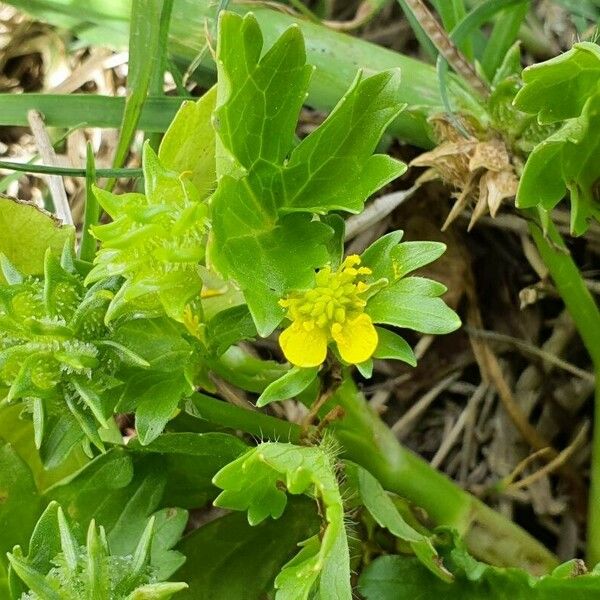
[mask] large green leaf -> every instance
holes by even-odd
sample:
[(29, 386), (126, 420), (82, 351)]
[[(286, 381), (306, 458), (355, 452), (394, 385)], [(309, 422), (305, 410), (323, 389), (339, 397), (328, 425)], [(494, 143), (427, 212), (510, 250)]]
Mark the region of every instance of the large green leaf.
[(198, 529), (183, 539), (178, 548), (187, 558), (185, 565), (176, 575), (178, 579), (186, 581), (190, 587), (179, 595), (180, 600), (195, 600), (199, 598), (210, 598), (214, 600), (230, 600), (236, 598), (247, 600), (260, 600), (273, 589), (273, 581), (283, 565), (297, 550), (297, 543), (318, 532), (318, 518), (313, 504), (308, 501), (290, 501), (290, 506), (278, 520), (267, 520), (254, 527), (249, 525), (244, 514), (235, 513), (224, 516)]
[(551, 123), (577, 117), (582, 113), (583, 108), (589, 97), (600, 91), (600, 45), (590, 42), (575, 43), (571, 50), (547, 61), (527, 67), (522, 74), (524, 85), (515, 98), (514, 103), (520, 110), (530, 113), (537, 113), (541, 123)]
[(163, 501), (166, 506), (178, 506), (192, 509), (203, 505), (217, 494), (217, 490), (212, 484), (212, 477), (224, 466), (236, 458), (247, 449), (246, 445), (234, 436), (223, 433), (181, 433), (167, 433), (160, 436), (147, 446), (143, 446), (135, 440), (129, 443), (128, 450), (146, 457), (148, 464), (161, 471), (167, 478)]
[(600, 91), (587, 99), (580, 117), (567, 120), (558, 131), (536, 146), (530, 155), (524, 168), (517, 193), (517, 206), (524, 208), (540, 205), (547, 210), (552, 209), (564, 196), (568, 189), (570, 193), (571, 211), (571, 230), (576, 236), (585, 233), (591, 219), (600, 220), (600, 199), (598, 195), (598, 182), (600, 178), (600, 137), (597, 133), (600, 129)]
[[(311, 68), (307, 67), (303, 39), (297, 26), (286, 30), (261, 58), (262, 34), (252, 14), (242, 18), (230, 12), (221, 16), (217, 57), (219, 75), (215, 127), (217, 134), (217, 171), (219, 183), (211, 204), (213, 223), (209, 252), (210, 261), (221, 274), (236, 280), (242, 289), (260, 335), (267, 336), (281, 321), (283, 312), (277, 302), (287, 291), (308, 286), (316, 268), (324, 265), (329, 260), (327, 242), (335, 234), (332, 228), (313, 218), (312, 213), (325, 214), (336, 209), (359, 213), (366, 198), (405, 170), (405, 165), (385, 155), (372, 155), (384, 130), (402, 108), (394, 98), (400, 81), (398, 71), (383, 72), (364, 79), (359, 75), (350, 89), (331, 113), (324, 124), (293, 148), (293, 140), (300, 108), (304, 100)], [(290, 212), (305, 212), (309, 215), (289, 215)]]
[[(74, 228), (68, 225), (64, 225), (49, 213), (40, 209), (33, 204), (0, 195), (0, 250), (18, 270), (27, 275), (39, 275), (43, 273), (44, 267), (44, 257), (47, 249), (50, 248), (59, 255), (68, 237), (74, 233)], [(0, 270), (0, 284), (6, 280)]]

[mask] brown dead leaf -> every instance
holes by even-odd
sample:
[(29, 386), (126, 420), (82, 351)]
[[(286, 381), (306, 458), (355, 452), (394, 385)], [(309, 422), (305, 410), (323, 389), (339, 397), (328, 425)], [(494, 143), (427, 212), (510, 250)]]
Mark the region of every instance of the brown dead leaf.
[(443, 226), (444, 230), (471, 204), (475, 205), (468, 229), (470, 230), (478, 220), (488, 212), (494, 217), (497, 213), (503, 200), (513, 197), (516, 193), (518, 181), (509, 153), (503, 140), (498, 138), (480, 140), (472, 134), (467, 138), (463, 136), (448, 122), (442, 119), (436, 119), (434, 125), (442, 142), (433, 150), (422, 154), (410, 162), (411, 166), (430, 167), (417, 179), (421, 183), (438, 178), (459, 192), (454, 194), (456, 200)]

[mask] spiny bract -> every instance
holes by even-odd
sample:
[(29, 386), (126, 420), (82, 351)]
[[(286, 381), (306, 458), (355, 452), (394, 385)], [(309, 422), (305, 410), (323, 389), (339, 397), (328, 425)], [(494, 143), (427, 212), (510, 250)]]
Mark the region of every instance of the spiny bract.
[(22, 400), (33, 414), (37, 446), (41, 445), (47, 416), (64, 414), (64, 404), (92, 442), (102, 448), (95, 421), (105, 427), (112, 412), (102, 394), (120, 384), (114, 375), (121, 361), (147, 367), (146, 361), (110, 338), (110, 332), (105, 324), (105, 313), (118, 287), (115, 277), (86, 290), (75, 267), (71, 243), (67, 242), (60, 261), (49, 251), (45, 255), (44, 274), (42, 278), (22, 275), (4, 256), (0, 257), (1, 265), (7, 284), (0, 286), (0, 385), (7, 386), (6, 401)]
[(115, 275), (121, 276), (126, 280), (111, 302), (106, 317), (108, 322), (124, 315), (153, 317), (165, 314), (180, 322), (187, 322), (186, 316), (191, 310), (200, 311), (199, 296), (202, 284), (198, 267), (205, 254), (205, 234), (208, 209), (194, 186), (185, 176), (165, 169), (150, 146), (146, 144), (143, 155), (145, 194), (131, 193), (117, 196), (96, 187), (95, 193), (103, 209), (111, 216), (112, 222), (92, 228), (93, 233), (103, 244), (96, 258), (94, 267), (87, 277), (86, 283), (96, 282)]

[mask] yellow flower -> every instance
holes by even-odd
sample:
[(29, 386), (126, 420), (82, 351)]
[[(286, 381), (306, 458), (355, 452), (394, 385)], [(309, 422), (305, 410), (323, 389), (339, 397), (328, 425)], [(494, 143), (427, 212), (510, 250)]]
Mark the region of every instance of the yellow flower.
[(317, 272), (315, 276), (315, 287), (306, 291), (295, 293), (280, 301), (280, 305), (287, 309), (287, 316), (293, 323), (280, 334), (279, 343), (287, 359), (293, 364), (300, 367), (312, 367), (320, 365), (326, 358), (328, 344), (332, 341), (336, 343), (340, 355), (344, 361), (353, 364), (361, 363), (370, 358), (377, 347), (378, 336), (370, 317), (363, 312), (366, 305), (364, 296), (370, 286), (362, 280), (360, 276), (371, 275), (371, 270), (365, 267), (360, 267), (360, 256), (352, 255), (346, 258), (338, 270), (334, 271), (328, 266)]

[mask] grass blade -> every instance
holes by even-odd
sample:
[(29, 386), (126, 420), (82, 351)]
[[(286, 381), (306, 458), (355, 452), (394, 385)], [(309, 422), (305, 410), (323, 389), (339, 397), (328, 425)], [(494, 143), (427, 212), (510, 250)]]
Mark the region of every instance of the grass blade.
[(100, 208), (95, 195), (92, 189), (92, 185), (96, 182), (96, 174), (93, 150), (89, 141), (86, 148), (86, 191), (84, 221), (80, 246), (79, 249), (79, 258), (84, 261), (93, 262), (96, 252), (96, 241), (90, 231), (90, 227), (98, 223), (100, 215)]
[[(0, 169), (6, 169), (21, 172), (40, 174), (80, 177), (86, 177), (87, 169), (41, 165), (35, 165), (28, 163), (21, 163), (6, 161), (0, 161)], [(98, 169), (96, 172), (97, 177), (113, 177), (117, 178), (126, 177), (137, 177), (142, 175), (142, 168), (121, 168), (119, 169)]]
[[(157, 43), (158, 47), (158, 55), (156, 67), (153, 71), (149, 87), (150, 93), (155, 96), (159, 96), (163, 95), (164, 85), (164, 75), (167, 68), (167, 64), (168, 60), (167, 51), (168, 38), (170, 22), (173, 5), (173, 0), (165, 0), (161, 11)], [(150, 146), (157, 152), (161, 137), (159, 133), (153, 132), (148, 138), (150, 142)]]
[(505, 10), (500, 14), (494, 26), (487, 45), (484, 52), (481, 63), (484, 72), (490, 81), (492, 80), (496, 71), (502, 62), (508, 49), (512, 46), (518, 36), (520, 27), (529, 10), (529, 3), (522, 3)]
[[(131, 12), (129, 46), (129, 57), (126, 101), (120, 130), (120, 134), (113, 162), (115, 168), (121, 167), (125, 161), (138, 124), (144, 102), (148, 93), (151, 77), (157, 66), (157, 56), (161, 18), (162, 0), (133, 0)], [(106, 186), (109, 190), (113, 188), (116, 180), (111, 178)]]
[[(125, 105), (125, 98), (86, 94), (57, 95), (33, 93), (29, 94), (0, 94), (0, 125), (28, 126), (27, 112), (33, 108), (44, 115), (44, 121), (48, 127), (68, 128), (73, 127), (90, 127), (117, 128), (122, 121)], [(149, 97), (143, 107), (138, 126), (145, 131), (165, 131), (185, 98), (169, 97)]]

